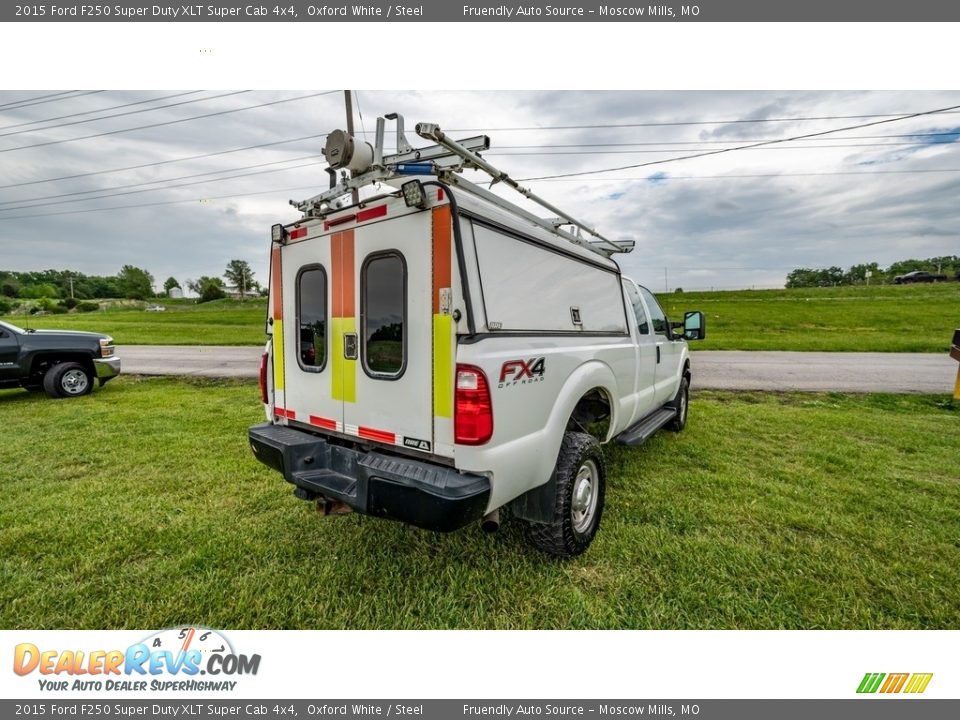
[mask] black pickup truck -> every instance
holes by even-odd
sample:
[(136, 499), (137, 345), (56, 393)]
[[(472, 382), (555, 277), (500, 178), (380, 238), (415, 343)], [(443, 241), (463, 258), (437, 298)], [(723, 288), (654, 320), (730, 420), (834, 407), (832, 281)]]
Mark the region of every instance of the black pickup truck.
[(44, 390), (50, 397), (61, 398), (83, 396), (91, 391), (96, 380), (101, 385), (120, 374), (120, 359), (115, 355), (112, 337), (95, 333), (47, 330), (26, 330), (5, 322), (0, 322), (0, 388), (22, 387), (31, 391)]

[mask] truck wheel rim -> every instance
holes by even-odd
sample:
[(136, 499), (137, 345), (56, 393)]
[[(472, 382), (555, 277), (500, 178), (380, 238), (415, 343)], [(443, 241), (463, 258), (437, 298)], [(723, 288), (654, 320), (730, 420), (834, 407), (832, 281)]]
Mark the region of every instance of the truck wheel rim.
[(685, 422), (687, 410), (687, 392), (682, 392), (680, 398), (680, 408), (679, 419), (681, 423)]
[(87, 376), (83, 371), (76, 369), (68, 371), (64, 374), (61, 381), (61, 385), (66, 394), (75, 395), (81, 394), (86, 391), (89, 383)]
[(571, 505), (571, 518), (574, 530), (582, 534), (587, 532), (592, 524), (596, 511), (598, 496), (597, 492), (598, 472), (596, 464), (593, 460), (587, 460), (579, 469), (575, 480)]

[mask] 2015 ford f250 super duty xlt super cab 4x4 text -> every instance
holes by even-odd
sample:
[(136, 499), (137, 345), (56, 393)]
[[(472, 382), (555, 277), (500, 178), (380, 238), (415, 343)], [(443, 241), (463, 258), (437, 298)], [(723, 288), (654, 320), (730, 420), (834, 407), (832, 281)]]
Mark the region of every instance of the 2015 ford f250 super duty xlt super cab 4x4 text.
[[(485, 136), (452, 142), (436, 125), (419, 124), (416, 133), (436, 144), (414, 150), (404, 137), (402, 116), (389, 116), (397, 122), (397, 154), (383, 156), (384, 118), (379, 118), (375, 148), (339, 130), (329, 135), (324, 155), (342, 179), (322, 194), (295, 204), (304, 214), (298, 222), (273, 227), (266, 349), (261, 362), (261, 389), (268, 422), (249, 428), (249, 441), (257, 458), (292, 482), (297, 498), (316, 501), (325, 512), (355, 511), (446, 532), (480, 519), (487, 530), (498, 527), (501, 509), (527, 524), (530, 541), (548, 553), (567, 558), (585, 551), (599, 528), (605, 501), (605, 474), (601, 443), (613, 440), (637, 446), (663, 426), (679, 431), (686, 424), (691, 373), (686, 340), (704, 337), (703, 313), (687, 312), (683, 323), (670, 323), (652, 293), (625, 277), (611, 255), (632, 250), (632, 242), (612, 242), (517, 184), (478, 155), (490, 143)], [(546, 220), (462, 178), (462, 169), (480, 169), (560, 216)], [(349, 193), (376, 183), (388, 190), (357, 201)]]

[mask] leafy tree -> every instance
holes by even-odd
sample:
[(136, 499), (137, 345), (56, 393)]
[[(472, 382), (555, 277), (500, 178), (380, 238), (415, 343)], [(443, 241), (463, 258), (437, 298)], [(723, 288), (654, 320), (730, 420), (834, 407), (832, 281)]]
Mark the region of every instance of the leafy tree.
[(24, 298), (60, 298), (59, 289), (54, 285), (49, 283), (38, 283), (21, 287), (19, 293), (19, 297)]
[(187, 280), (186, 283), (189, 289), (200, 296), (199, 302), (201, 303), (224, 298), (225, 296), (223, 281), (217, 277), (202, 276), (197, 281)]
[(172, 276), (167, 278), (163, 285), (165, 293), (169, 294), (170, 290), (174, 288), (181, 288), (180, 283)]
[(154, 279), (152, 275), (145, 270), (129, 265), (124, 265), (121, 269), (117, 276), (117, 284), (123, 296), (130, 299), (144, 300), (154, 295), (153, 287)]
[(246, 260), (233, 259), (228, 264), (224, 273), (224, 276), (229, 283), (236, 287), (242, 299), (249, 292), (253, 290), (255, 285), (254, 274)]

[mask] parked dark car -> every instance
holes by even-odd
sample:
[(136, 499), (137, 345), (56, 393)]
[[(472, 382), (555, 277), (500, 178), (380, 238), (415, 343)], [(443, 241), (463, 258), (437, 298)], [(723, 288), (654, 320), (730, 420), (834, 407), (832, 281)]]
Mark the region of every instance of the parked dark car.
[(947, 275), (936, 274), (920, 270), (918, 270), (894, 277), (894, 284), (903, 284), (923, 282), (939, 282), (948, 280)]
[(112, 338), (101, 334), (85, 332), (46, 330), (25, 330), (9, 323), (0, 322), (0, 388), (22, 387), (31, 391), (43, 390), (50, 396), (56, 398), (76, 397), (88, 394), (96, 381), (101, 385), (120, 374), (120, 359), (115, 355)]

